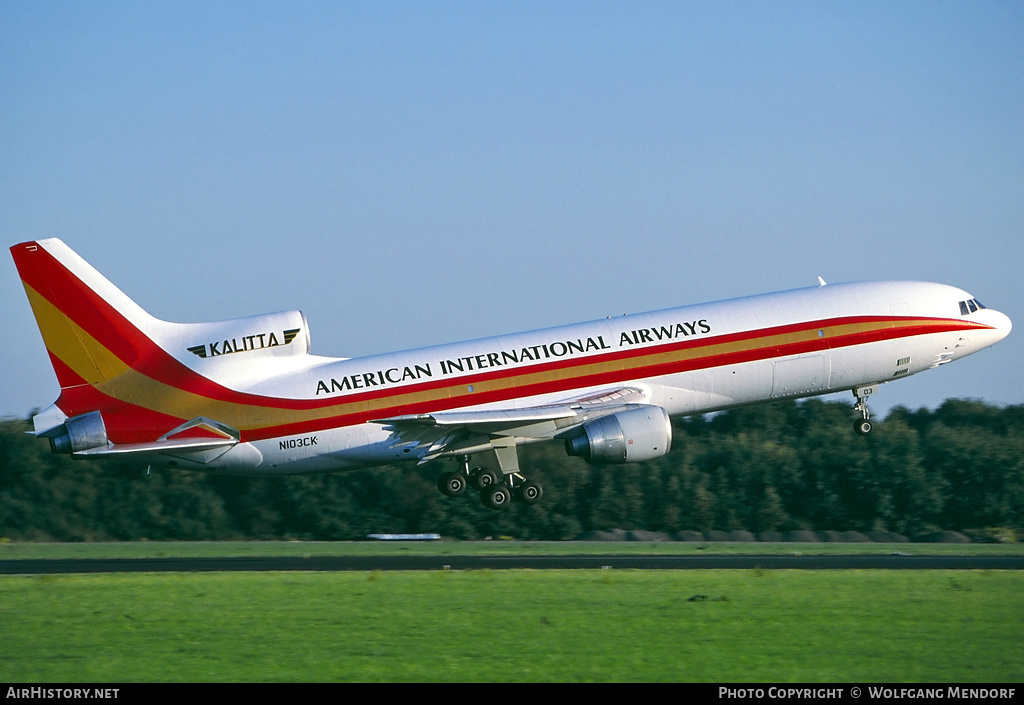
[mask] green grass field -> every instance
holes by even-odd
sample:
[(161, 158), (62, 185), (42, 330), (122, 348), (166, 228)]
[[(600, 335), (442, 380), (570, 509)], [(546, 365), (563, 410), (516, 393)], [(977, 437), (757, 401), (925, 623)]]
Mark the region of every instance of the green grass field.
[[(192, 573), (0, 577), (0, 680), (11, 682), (533, 681), (866, 682), (1018, 682), (1024, 679), (1024, 646), (1020, 615), (1024, 613), (1024, 575), (1017, 571), (604, 571), (469, 571), (334, 573)], [(503, 544), (434, 544), (354, 544), (385, 550), (447, 551), (495, 550)], [(148, 545), (157, 552), (183, 549), (183, 544)], [(239, 546), (220, 546), (218, 555), (238, 555)], [(622, 552), (628, 544), (601, 545), (603, 552)], [(0, 547), (0, 557), (11, 558), (8, 545)]]

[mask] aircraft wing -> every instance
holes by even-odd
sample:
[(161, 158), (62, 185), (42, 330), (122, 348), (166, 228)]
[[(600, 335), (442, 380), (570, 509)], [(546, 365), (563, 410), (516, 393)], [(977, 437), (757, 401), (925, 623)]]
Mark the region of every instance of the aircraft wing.
[(528, 424), (577, 417), (576, 412), (567, 407), (552, 406), (504, 410), (445, 412), (393, 417), (374, 421), (398, 428), (407, 427), (451, 427), (462, 426), (480, 428), (489, 428), (496, 432)]
[(533, 440), (553, 438), (590, 420), (634, 406), (649, 403), (643, 392), (635, 388), (620, 388), (570, 399), (551, 404), (529, 407), (485, 410), (449, 411), (400, 416), (374, 420), (395, 432), (392, 447), (411, 446), (415, 448), (421, 463), (438, 458), (492, 449), (496, 440), (519, 438)]

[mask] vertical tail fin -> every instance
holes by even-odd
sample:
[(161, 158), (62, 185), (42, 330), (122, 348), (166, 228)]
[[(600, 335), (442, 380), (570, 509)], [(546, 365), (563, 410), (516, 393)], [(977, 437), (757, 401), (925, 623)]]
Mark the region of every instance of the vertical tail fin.
[(61, 388), (57, 403), (34, 417), (36, 434), (49, 438), (54, 453), (96, 454), (155, 451), (173, 448), (196, 451), (216, 448), (221, 452), (238, 442), (239, 433), (226, 425), (198, 417), (187, 424), (167, 396), (184, 395), (167, 379), (182, 370), (189, 379), (195, 378), (160, 346), (159, 339), (188, 326), (163, 322), (149, 315), (61, 241), (52, 239), (18, 244), (10, 248)]
[(210, 447), (208, 440), (197, 442), (194, 437), (213, 437), (215, 446), (238, 443), (241, 428), (266, 424), (266, 418), (287, 418), (285, 410), (268, 415), (266, 406), (278, 407), (279, 400), (244, 393), (245, 381), (269, 372), (300, 368), (309, 349), (308, 325), (299, 310), (209, 323), (170, 323), (151, 316), (57, 238), (18, 244), (10, 248), (61, 388), (59, 400), (34, 418), (36, 434), (52, 438), (57, 452), (104, 453), (109, 442), (121, 452), (170, 447)]
[(14, 245), (11, 251), (62, 390), (82, 385), (94, 386), (120, 375), (155, 344), (143, 331), (159, 323), (57, 238)]

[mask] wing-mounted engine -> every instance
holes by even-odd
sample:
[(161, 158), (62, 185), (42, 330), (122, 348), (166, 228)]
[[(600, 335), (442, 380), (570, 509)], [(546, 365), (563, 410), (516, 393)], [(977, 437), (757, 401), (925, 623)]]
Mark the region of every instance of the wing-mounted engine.
[(668, 412), (659, 406), (644, 405), (600, 417), (577, 428), (565, 440), (566, 453), (571, 456), (581, 457), (589, 463), (619, 464), (644, 461), (665, 455), (671, 447), (672, 430)]
[[(670, 450), (672, 431), (668, 413), (664, 408), (646, 403), (647, 396), (642, 389), (625, 387), (597, 392), (551, 404), (519, 408), (458, 410), (400, 416), (374, 420), (392, 433), (387, 446), (398, 456), (415, 457), (422, 463), (441, 458), (456, 458), (459, 464), (458, 470), (442, 473), (438, 479), (438, 489), (447, 496), (461, 495), (469, 487), (479, 491), (484, 505), (492, 509), (501, 509), (513, 500), (528, 504), (538, 501), (543, 493), (540, 484), (525, 477), (520, 470), (517, 447), (529, 443), (553, 439), (564, 439), (568, 455), (579, 456), (592, 463), (621, 463), (638, 462), (662, 456)], [(486, 462), (496, 462), (497, 466), (471, 469), (470, 457), (475, 454), (488, 454)]]

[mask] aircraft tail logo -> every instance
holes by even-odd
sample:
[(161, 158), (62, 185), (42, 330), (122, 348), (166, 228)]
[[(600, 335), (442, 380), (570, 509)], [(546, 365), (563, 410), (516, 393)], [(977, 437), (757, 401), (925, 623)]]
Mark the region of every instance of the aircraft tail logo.
[(98, 453), (109, 441), (123, 448), (133, 445), (145, 450), (196, 443), (195, 437), (213, 437), (217, 443), (237, 443), (241, 429), (287, 422), (290, 405), (276, 398), (256, 396), (240, 391), (239, 383), (258, 370), (272, 369), (281, 359), (307, 355), (310, 345), (308, 326), (302, 311), (288, 311), (208, 323), (170, 323), (151, 316), (58, 239), (18, 244), (10, 248), (62, 391), (58, 400), (48, 409), (35, 417), (37, 435), (64, 434), (71, 452)]
[(162, 323), (145, 312), (61, 241), (53, 239), (14, 245), (11, 250), (62, 391), (88, 385), (94, 387), (118, 377), (148, 356), (158, 347), (144, 331)]

